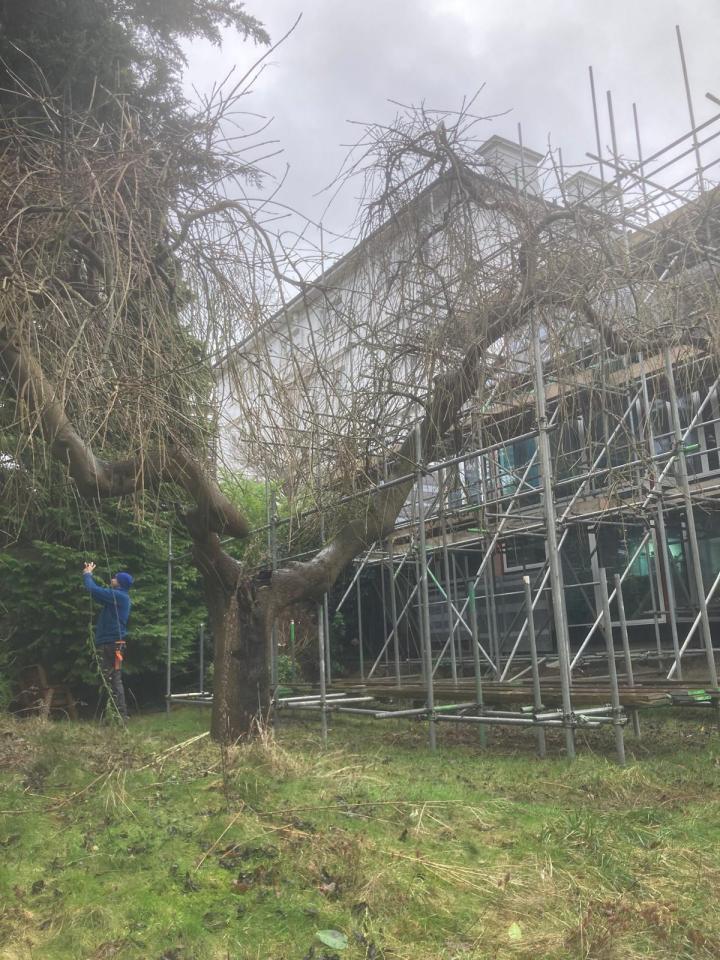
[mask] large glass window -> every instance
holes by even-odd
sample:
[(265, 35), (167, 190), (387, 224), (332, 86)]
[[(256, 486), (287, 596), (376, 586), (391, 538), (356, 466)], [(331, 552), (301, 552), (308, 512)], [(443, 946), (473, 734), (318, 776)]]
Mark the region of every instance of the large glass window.
[[(701, 426), (690, 431), (683, 444), (686, 457), (687, 470), (690, 477), (712, 473), (720, 470), (720, 423), (706, 421), (717, 421), (720, 417), (720, 411), (717, 396), (713, 396), (710, 402), (706, 404), (700, 417)], [(674, 431), (672, 425), (670, 402), (662, 397), (656, 397), (652, 404), (651, 413), (655, 442), (655, 454), (667, 454), (674, 448)], [(706, 396), (706, 392), (702, 390), (678, 396), (678, 412), (683, 433), (692, 420)]]
[(590, 624), (594, 619), (596, 614), (589, 545), (587, 531), (570, 528), (561, 553), (567, 616), (569, 625)]
[(546, 558), (545, 549), (545, 542), (544, 537), (520, 536), (505, 539), (503, 546), (504, 566), (506, 572), (535, 568), (543, 564)]
[[(530, 461), (535, 454), (537, 447), (537, 440), (533, 437), (517, 441), (499, 450), (497, 457), (497, 464), (501, 494), (506, 495), (513, 494), (520, 486), (520, 481)], [(539, 487), (540, 481), (539, 466), (536, 460), (525, 479), (524, 490), (529, 487)]]
[[(695, 515), (702, 572), (706, 591), (708, 590), (720, 571), (720, 514), (714, 513), (701, 513), (697, 511)], [(716, 597), (714, 601), (714, 605), (720, 605), (720, 598)]]
[[(553, 474), (555, 482), (568, 480), (583, 473), (586, 468), (584, 462), (584, 452), (581, 447), (581, 437), (578, 420), (572, 419), (561, 424), (558, 429), (550, 435), (551, 450), (553, 462)], [(558, 497), (569, 496), (577, 489), (578, 484), (561, 483), (558, 489)]]
[(468, 502), (472, 504), (480, 503), (481, 497), (480, 470), (480, 462), (478, 458), (473, 459), (465, 462), (462, 466)]
[(480, 462), (478, 458), (473, 458), (458, 465), (454, 471), (448, 471), (452, 479), (448, 494), (448, 504), (450, 508), (456, 508), (465, 504), (479, 504), (481, 499), (480, 470)]
[[(640, 619), (649, 619), (653, 613), (653, 590), (657, 596), (656, 583), (651, 584), (651, 577), (655, 577), (655, 560), (652, 542), (650, 539), (635, 558), (623, 582), (623, 598), (627, 620)], [(613, 589), (612, 578), (616, 573), (621, 575), (625, 572), (629, 562), (636, 552), (645, 534), (645, 530), (640, 526), (625, 527), (613, 525), (599, 527), (597, 535), (599, 565), (606, 568), (609, 590)], [(613, 616), (617, 615), (613, 605)]]
[[(598, 395), (587, 426), (591, 463), (598, 459), (598, 468), (610, 466), (619, 467), (635, 459), (637, 438), (634, 433), (635, 417), (633, 412), (628, 412), (629, 398), (625, 393), (614, 390), (608, 390), (603, 399)], [(605, 475), (596, 480), (596, 486), (604, 486), (609, 478)]]

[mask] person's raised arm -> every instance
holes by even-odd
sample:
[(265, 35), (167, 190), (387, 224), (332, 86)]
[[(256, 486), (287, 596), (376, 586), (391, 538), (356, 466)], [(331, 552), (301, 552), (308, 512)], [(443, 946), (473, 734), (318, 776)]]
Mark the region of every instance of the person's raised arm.
[(95, 583), (92, 575), (96, 565), (92, 562), (86, 562), (83, 571), (83, 580), (85, 588), (89, 591), (95, 601), (105, 604), (114, 602), (114, 591), (108, 588), (104, 588)]

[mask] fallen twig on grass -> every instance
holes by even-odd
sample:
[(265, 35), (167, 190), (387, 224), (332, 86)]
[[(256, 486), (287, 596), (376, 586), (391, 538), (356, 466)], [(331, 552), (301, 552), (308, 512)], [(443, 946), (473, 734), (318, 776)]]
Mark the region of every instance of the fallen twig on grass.
[(446, 882), (487, 892), (487, 889), (495, 890), (504, 888), (509, 880), (499, 881), (494, 878), (487, 877), (475, 868), (456, 864), (447, 864), (429, 860), (423, 856), (405, 854), (392, 850), (385, 850), (386, 854), (394, 858), (404, 860), (424, 867), (440, 879)]
[(167, 749), (156, 755), (146, 764), (137, 768), (137, 772), (147, 769), (157, 763), (162, 763), (172, 755), (177, 752), (194, 743), (209, 736), (209, 731), (205, 731)]
[[(419, 807), (424, 805), (428, 807), (437, 806), (459, 806), (474, 810), (474, 806), (466, 801), (458, 800), (389, 800), (356, 801), (340, 800), (332, 804), (314, 805), (305, 805), (288, 808), (278, 808), (264, 812), (266, 816), (278, 815), (303, 811), (319, 811), (336, 809), (343, 806), (348, 807), (380, 806), (387, 805)], [(489, 804), (496, 804), (504, 802), (493, 799), (485, 802)]]
[(238, 819), (245, 809), (245, 805), (241, 800), (241, 804), (240, 808), (232, 818), (226, 827), (206, 852), (204, 853), (195, 867), (195, 871), (199, 870), (202, 865), (205, 861), (216, 848), (222, 839), (227, 833)]

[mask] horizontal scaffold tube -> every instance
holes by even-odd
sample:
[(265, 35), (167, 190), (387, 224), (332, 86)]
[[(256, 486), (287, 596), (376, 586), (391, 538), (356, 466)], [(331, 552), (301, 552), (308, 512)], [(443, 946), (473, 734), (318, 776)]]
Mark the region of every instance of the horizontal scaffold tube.
[(190, 697), (181, 695), (173, 695), (168, 698), (170, 702), (176, 702), (185, 705), (196, 705), (203, 706), (212, 705), (213, 700), (211, 695), (203, 697), (197, 696)]
[[(423, 706), (425, 707), (402, 710), (374, 711), (375, 718), (382, 719), (396, 717), (421, 716), (425, 715), (429, 712), (427, 706)], [(477, 704), (472, 702), (458, 704), (440, 705), (434, 707), (434, 713), (451, 710), (475, 708)]]
[[(610, 704), (600, 706), (573, 710), (576, 716), (584, 715), (601, 714), (606, 713), (612, 710), (612, 705)], [(537, 719), (550, 719), (562, 716), (562, 711), (553, 711), (551, 712), (544, 712), (536, 714)]]
[[(337, 708), (342, 705), (363, 702), (369, 702), (375, 699), (373, 696), (361, 696), (363, 697), (343, 698), (336, 697), (324, 699), (325, 710), (332, 710)], [(312, 708), (323, 705), (323, 701), (319, 697), (301, 701), (278, 704), (283, 710), (289, 709), (299, 709)]]
[[(319, 700), (322, 694), (318, 693), (316, 694), (286, 697), (277, 698), (276, 702), (279, 704), (286, 704), (307, 701)], [(326, 695), (326, 699), (329, 700), (343, 699), (346, 695), (343, 693), (330, 693)]]
[[(530, 727), (539, 725), (560, 728), (575, 725), (571, 722), (567, 723), (562, 720), (535, 721), (532, 717), (513, 717), (481, 716), (441, 715), (436, 718), (438, 722), (443, 721), (462, 722), (495, 725), (509, 725)], [(583, 726), (600, 725), (598, 720), (590, 721)]]

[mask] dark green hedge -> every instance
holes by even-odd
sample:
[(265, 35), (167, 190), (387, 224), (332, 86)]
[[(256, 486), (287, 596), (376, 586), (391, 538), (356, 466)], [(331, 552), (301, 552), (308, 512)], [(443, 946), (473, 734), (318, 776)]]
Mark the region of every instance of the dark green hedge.
[[(166, 653), (167, 611), (167, 516), (150, 522), (137, 522), (128, 508), (107, 508), (94, 514), (86, 510), (79, 518), (68, 517), (55, 541), (37, 540), (15, 544), (0, 552), (0, 674), (16, 678), (27, 664), (42, 663), (51, 677), (78, 686), (94, 686), (97, 679), (94, 665), (92, 635), (93, 625), (98, 609), (81, 583), (83, 562), (91, 558), (97, 563), (96, 580), (106, 585), (117, 569), (130, 569), (135, 579), (126, 666), (129, 683), (135, 678), (147, 696), (162, 696)], [(189, 543), (179, 531), (174, 531), (174, 553), (185, 556), (173, 565), (173, 666), (179, 682), (195, 673), (198, 625), (206, 618), (201, 582), (187, 555)]]

